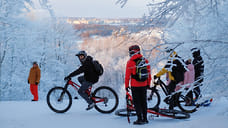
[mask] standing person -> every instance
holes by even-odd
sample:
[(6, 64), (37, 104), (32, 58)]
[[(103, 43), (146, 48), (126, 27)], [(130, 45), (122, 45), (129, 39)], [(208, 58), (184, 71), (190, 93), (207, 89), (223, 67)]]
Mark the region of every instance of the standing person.
[(194, 91), (195, 95), (196, 95), (196, 99), (198, 99), (201, 94), (200, 87), (201, 86), (202, 86), (203, 79), (204, 75), (204, 62), (200, 54), (200, 49), (196, 48), (192, 48), (191, 50), (192, 52), (193, 58), (194, 56), (193, 63), (195, 71), (195, 79), (196, 83), (195, 86), (196, 86), (193, 91)]
[[(130, 61), (129, 59), (126, 66), (125, 83), (125, 87), (127, 92), (129, 88), (129, 80), (130, 82), (131, 89), (132, 91), (133, 101), (137, 116), (137, 120), (133, 123), (136, 124), (144, 124), (148, 123), (147, 116), (147, 98), (146, 100), (147, 86), (151, 85), (150, 84), (151, 79), (150, 70), (150, 66), (148, 60), (143, 57), (140, 53), (140, 49), (138, 45), (134, 45), (130, 47), (129, 48)], [(141, 62), (145, 64), (141, 66), (144, 66), (145, 68), (143, 78), (140, 79), (137, 74), (137, 69), (140, 67), (137, 67), (137, 63), (141, 63)]]
[(184, 86), (186, 84), (190, 84), (194, 82), (195, 80), (195, 71), (193, 63), (192, 65), (192, 61), (193, 60), (189, 59), (185, 62), (186, 64), (188, 69), (189, 70), (185, 72), (184, 75), (184, 84), (183, 82)]
[[(180, 89), (182, 85), (187, 85), (186, 89), (187, 87), (187, 90), (190, 86), (191, 87), (195, 80), (195, 75), (194, 64), (193, 66), (192, 61), (193, 60), (189, 59), (185, 62), (186, 64), (188, 69), (189, 70), (185, 72), (184, 75), (184, 81), (180, 83), (182, 84), (177, 85), (176, 89), (174, 90), (176, 91)], [(188, 106), (192, 105), (193, 98), (192, 89), (187, 95), (188, 98), (189, 96), (189, 99), (187, 99), (186, 104), (186, 106)]]
[(28, 79), (28, 83), (30, 84), (30, 90), (32, 94), (34, 97), (32, 100), (33, 101), (38, 101), (38, 85), (40, 81), (41, 73), (40, 69), (37, 63), (38, 62), (33, 62), (33, 66), (30, 70), (30, 71)]
[(76, 70), (68, 75), (68, 76), (63, 79), (66, 80), (67, 80), (73, 77), (82, 73), (84, 73), (84, 76), (82, 76), (78, 77), (78, 81), (80, 82), (81, 86), (78, 91), (79, 95), (83, 98), (85, 99), (88, 104), (88, 108), (87, 106), (86, 110), (89, 110), (93, 108), (95, 104), (89, 97), (87, 93), (86, 94), (86, 90), (99, 80), (99, 76), (95, 70), (93, 63), (93, 58), (91, 56), (87, 56), (87, 53), (84, 51), (79, 51), (76, 55), (79, 59), (81, 63), (81, 66)]
[[(180, 82), (184, 80), (184, 72), (186, 71), (184, 67), (185, 65), (185, 64), (181, 58), (182, 57), (179, 57), (175, 51), (172, 50), (174, 49), (168, 49), (166, 52), (170, 54), (169, 58), (170, 58), (162, 70), (157, 73), (154, 77), (154, 79), (156, 79), (166, 73), (168, 73), (168, 77), (170, 81), (167, 87), (168, 87), (168, 95), (170, 95), (175, 91), (176, 85)], [(175, 105), (175, 101), (177, 100), (175, 95), (174, 95), (169, 99), (165, 99), (165, 102), (169, 101), (169, 109), (171, 110), (173, 109)]]

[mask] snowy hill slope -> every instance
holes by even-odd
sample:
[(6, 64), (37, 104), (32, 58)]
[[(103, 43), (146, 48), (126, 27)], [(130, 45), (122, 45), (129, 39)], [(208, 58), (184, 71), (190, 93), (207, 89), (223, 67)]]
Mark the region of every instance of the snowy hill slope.
[[(138, 127), (142, 127), (142, 126), (136, 126), (132, 124), (128, 124), (126, 117), (117, 117), (114, 113), (108, 114), (102, 114), (93, 109), (90, 111), (86, 111), (85, 109), (87, 105), (83, 100), (75, 100), (70, 110), (63, 114), (57, 114), (51, 111), (48, 107), (45, 101), (34, 102), (26, 101), (6, 101), (0, 102), (0, 127), (3, 128), (65, 128), (76, 128), (74, 127), (82, 128), (80, 127), (89, 128), (93, 127), (98, 128), (104, 128), (111, 127), (115, 128)], [(210, 107), (202, 107), (196, 112), (192, 114), (190, 119), (182, 120), (172, 119), (161, 117), (155, 117), (149, 120), (149, 124), (144, 125), (143, 127), (147, 128), (166, 128), (164, 127), (173, 128), (194, 128), (198, 127), (203, 128), (227, 128), (228, 124), (228, 102), (227, 98), (222, 98), (214, 100)], [(119, 106), (119, 108), (124, 108), (124, 103), (122, 102)], [(131, 117), (131, 122), (135, 121), (137, 117)]]

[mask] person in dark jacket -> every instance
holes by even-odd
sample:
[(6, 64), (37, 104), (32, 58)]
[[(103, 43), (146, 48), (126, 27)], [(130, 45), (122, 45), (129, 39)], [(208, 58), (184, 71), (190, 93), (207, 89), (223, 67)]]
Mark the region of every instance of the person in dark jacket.
[(136, 75), (136, 64), (135, 60), (143, 58), (143, 57), (140, 53), (140, 49), (138, 45), (134, 45), (130, 47), (129, 48), (130, 60), (128, 61), (126, 66), (125, 81), (125, 88), (127, 92), (128, 90), (129, 86), (129, 82), (130, 84), (132, 92), (133, 102), (136, 112), (137, 116), (137, 120), (133, 123), (136, 124), (143, 124), (148, 123), (147, 116), (147, 103), (146, 94), (147, 86), (149, 86), (151, 81), (150, 68), (149, 62), (146, 58), (145, 61), (146, 65), (147, 64), (148, 78), (144, 81), (139, 81), (132, 76)]
[[(166, 64), (162, 70), (160, 71), (155, 75), (154, 74), (154, 79), (156, 79), (166, 73), (168, 73), (168, 78), (169, 76), (170, 81), (167, 87), (168, 87), (168, 93), (169, 95), (175, 92), (176, 85), (180, 82), (184, 80), (184, 72), (186, 71), (184, 67), (185, 65), (184, 61), (178, 56), (176, 52), (171, 49), (166, 51), (166, 52), (170, 54), (169, 58), (171, 59), (169, 60), (168, 60)], [(172, 110), (174, 108), (176, 99), (176, 95), (174, 95), (169, 99), (166, 98), (164, 101), (166, 102), (169, 101), (169, 109)]]
[(85, 99), (88, 104), (88, 108), (85, 110), (89, 110), (93, 108), (95, 104), (89, 97), (86, 93), (85, 91), (95, 83), (98, 82), (99, 78), (99, 77), (96, 72), (93, 63), (93, 58), (91, 56), (87, 56), (87, 53), (84, 51), (79, 51), (76, 55), (79, 59), (82, 65), (76, 70), (68, 75), (68, 76), (63, 79), (66, 80), (67, 80), (71, 78), (82, 73), (84, 73), (84, 76), (82, 76), (78, 77), (78, 81), (80, 82), (81, 86), (78, 91), (79, 95)]
[(196, 83), (195, 86), (196, 86), (193, 91), (195, 93), (196, 97), (197, 100), (201, 94), (200, 87), (201, 86), (202, 86), (203, 79), (204, 75), (204, 62), (200, 54), (200, 49), (196, 48), (192, 48), (191, 50), (192, 52), (193, 58), (194, 56), (193, 63), (195, 71), (195, 79)]

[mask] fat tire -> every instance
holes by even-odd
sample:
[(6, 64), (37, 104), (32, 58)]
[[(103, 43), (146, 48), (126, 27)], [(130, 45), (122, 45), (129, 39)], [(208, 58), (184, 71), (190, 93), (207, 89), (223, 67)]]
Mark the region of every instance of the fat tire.
[(184, 112), (188, 113), (192, 113), (196, 111), (197, 111), (198, 106), (194, 104), (192, 106), (188, 107), (188, 110), (184, 103), (186, 102), (187, 96), (182, 95), (181, 91), (179, 94), (178, 92), (178, 96), (176, 97), (178, 97), (178, 101), (177, 102), (178, 106), (180, 109), (181, 110)]
[[(126, 117), (126, 116), (136, 116), (136, 111), (135, 110), (131, 110), (128, 113), (126, 108), (125, 109), (119, 109), (115, 111), (115, 115), (117, 115), (117, 116), (123, 116), (123, 117)], [(128, 114), (129, 113), (129, 114)]]
[(67, 95), (69, 102), (69, 104), (65, 108), (60, 110), (56, 108), (55, 107), (52, 103), (51, 105), (50, 97), (53, 92), (54, 94), (54, 91), (59, 90), (65, 91), (64, 90), (64, 88), (62, 87), (55, 87), (50, 90), (49, 91), (46, 98), (47, 102), (48, 105), (51, 110), (57, 113), (63, 113), (69, 110), (72, 104), (72, 97), (70, 93), (68, 93), (70, 92), (66, 90), (65, 94), (63, 95)]
[[(99, 87), (96, 89), (95, 90), (92, 95), (94, 96), (92, 97), (96, 97), (96, 95), (99, 91), (106, 90), (107, 90), (113, 94), (115, 102), (114, 106), (109, 110), (105, 110), (100, 107), (98, 106), (100, 105), (95, 104), (95, 108), (98, 112), (105, 113), (111, 113), (118, 107), (119, 101), (117, 93), (111, 88), (106, 86), (103, 86)], [(109, 97), (105, 97), (109, 99), (107, 100), (110, 100)]]
[(152, 98), (156, 98), (157, 100), (156, 99), (157, 103), (153, 105), (153, 104), (150, 103), (150, 100), (153, 102), (154, 100), (153, 99), (148, 99), (147, 97), (147, 102), (149, 110), (150, 109), (154, 109), (159, 107), (161, 100), (160, 93), (159, 95), (158, 91), (151, 90), (151, 93), (148, 93), (151, 95), (152, 92), (153, 94)]
[(186, 119), (190, 118), (190, 114), (182, 111), (176, 110), (162, 109), (160, 109), (159, 112), (161, 114), (164, 116), (165, 116), (176, 119)]

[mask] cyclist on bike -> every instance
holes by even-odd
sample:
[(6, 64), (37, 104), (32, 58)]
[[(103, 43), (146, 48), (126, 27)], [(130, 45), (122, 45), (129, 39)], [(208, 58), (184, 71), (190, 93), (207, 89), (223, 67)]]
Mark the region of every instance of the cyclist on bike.
[[(173, 49), (169, 49), (169, 48), (165, 51), (170, 54), (168, 62), (166, 64), (162, 70), (160, 71), (154, 76), (154, 80), (159, 77), (166, 73), (168, 73), (168, 74), (170, 81), (167, 87), (168, 87), (168, 93), (169, 95), (175, 91), (176, 85), (180, 82), (184, 80), (184, 73), (186, 70), (184, 61), (181, 59)], [(175, 101), (177, 100), (175, 95), (174, 95), (169, 99), (165, 99), (165, 102), (168, 102), (169, 100), (169, 109), (171, 110), (173, 109), (175, 105)]]
[[(127, 92), (129, 88), (129, 81), (130, 81), (132, 93), (134, 106), (136, 111), (137, 116), (137, 120), (133, 123), (136, 124), (143, 124), (148, 123), (147, 116), (147, 103), (146, 94), (147, 86), (151, 85), (150, 84), (151, 79), (150, 70), (150, 66), (148, 60), (143, 57), (140, 53), (140, 49), (138, 45), (134, 45), (130, 47), (129, 46), (129, 51), (130, 59), (127, 63), (126, 67), (125, 82), (125, 88)], [(137, 71), (135, 70), (137, 69), (136, 60), (140, 60), (138, 59), (144, 59), (146, 66), (146, 72), (148, 77), (146, 77), (144, 81), (141, 81), (137, 80), (136, 76), (135, 76)]]
[(89, 110), (93, 108), (95, 104), (89, 97), (86, 93), (85, 91), (95, 83), (98, 82), (99, 78), (99, 76), (96, 72), (93, 63), (93, 58), (91, 56), (87, 56), (87, 53), (84, 51), (79, 51), (76, 55), (79, 59), (82, 65), (76, 70), (70, 74), (66, 77), (65, 76), (64, 80), (67, 80), (71, 78), (82, 73), (84, 73), (84, 76), (82, 76), (78, 77), (78, 80), (81, 84), (81, 86), (78, 91), (79, 95), (85, 99), (88, 104), (88, 108), (85, 109), (88, 110)]

